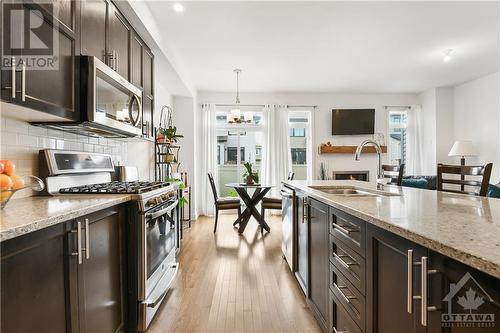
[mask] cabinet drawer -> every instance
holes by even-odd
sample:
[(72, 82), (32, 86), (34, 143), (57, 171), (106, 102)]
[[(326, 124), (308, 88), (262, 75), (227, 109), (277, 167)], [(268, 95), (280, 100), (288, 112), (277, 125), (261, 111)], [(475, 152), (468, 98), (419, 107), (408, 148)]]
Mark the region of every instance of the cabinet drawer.
[(334, 265), (330, 263), (330, 288), (336, 298), (337, 298), (339, 302), (349, 314), (354, 321), (363, 329), (365, 326), (365, 299), (355, 287), (338, 271)]
[(365, 260), (360, 255), (345, 244), (337, 237), (330, 235), (329, 244), (329, 251), (330, 261), (342, 274), (346, 276), (349, 280), (358, 290), (363, 295), (365, 295)]
[(334, 295), (330, 289), (329, 296), (329, 302), (331, 321), (331, 325), (329, 332), (334, 333), (343, 333), (347, 332), (350, 333), (362, 333), (362, 331), (356, 324)]
[(329, 228), (331, 234), (343, 240), (346, 244), (363, 257), (365, 256), (366, 222), (339, 210), (331, 207), (330, 214)]

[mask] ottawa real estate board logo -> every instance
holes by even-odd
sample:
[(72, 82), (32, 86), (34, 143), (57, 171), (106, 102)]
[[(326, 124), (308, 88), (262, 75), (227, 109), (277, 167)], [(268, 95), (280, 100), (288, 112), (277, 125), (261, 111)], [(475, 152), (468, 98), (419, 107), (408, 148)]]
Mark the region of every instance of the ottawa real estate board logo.
[(32, 1), (12, 0), (2, 0), (1, 3), (1, 44), (2, 53), (1, 66), (3, 70), (11, 70), (15, 71), (28, 70), (59, 70), (59, 35), (58, 14), (51, 1), (45, 0), (38, 0), (35, 5)]
[(470, 273), (466, 273), (456, 284), (450, 284), (450, 290), (443, 300), (443, 302), (447, 302), (447, 307), (442, 311), (441, 318), (441, 327), (447, 327), (476, 328), (495, 328), (495, 314), (498, 310), (493, 299), (475, 279)]

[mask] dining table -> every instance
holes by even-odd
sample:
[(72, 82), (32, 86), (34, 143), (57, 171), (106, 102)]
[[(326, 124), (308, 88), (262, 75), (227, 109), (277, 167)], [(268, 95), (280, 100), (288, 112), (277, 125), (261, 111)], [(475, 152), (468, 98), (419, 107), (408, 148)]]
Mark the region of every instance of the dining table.
[[(262, 184), (231, 183), (229, 183), (224, 186), (234, 188), (242, 200), (246, 207), (241, 215), (241, 219), (237, 220), (233, 225), (239, 224), (238, 233), (242, 234), (247, 226), (248, 222), (252, 216), (257, 220), (261, 228), (262, 233), (264, 229), (268, 232), (270, 232), (270, 228), (264, 218), (256, 207), (262, 200), (265, 196), (274, 186)], [(252, 193), (248, 190), (253, 190), (253, 193)]]

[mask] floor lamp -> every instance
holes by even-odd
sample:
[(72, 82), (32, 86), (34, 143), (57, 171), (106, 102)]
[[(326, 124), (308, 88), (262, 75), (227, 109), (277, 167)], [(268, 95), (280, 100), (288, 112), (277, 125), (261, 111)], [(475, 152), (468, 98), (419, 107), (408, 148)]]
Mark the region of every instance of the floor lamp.
[[(459, 141), (455, 141), (448, 155), (449, 156), (460, 156), (461, 165), (465, 167), (465, 157), (476, 156), (477, 156), (477, 152), (472, 142), (473, 141), (465, 140), (457, 140)], [(464, 191), (464, 186), (462, 183), (461, 188), (461, 190)], [(465, 179), (464, 175), (461, 175), (461, 180)]]

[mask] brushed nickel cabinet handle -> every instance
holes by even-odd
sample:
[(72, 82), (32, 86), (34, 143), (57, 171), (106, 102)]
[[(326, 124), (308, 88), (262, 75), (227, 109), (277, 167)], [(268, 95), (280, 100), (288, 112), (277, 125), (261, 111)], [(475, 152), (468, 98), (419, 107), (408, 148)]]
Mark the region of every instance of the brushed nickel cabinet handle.
[(12, 57), (11, 60), (12, 61), (11, 66), (11, 79), (12, 83), (11, 85), (12, 91), (11, 95), (12, 99), (15, 99), (16, 97), (16, 66), (15, 57)]
[(344, 225), (341, 226), (341, 225), (335, 223), (334, 226), (336, 228), (341, 232), (346, 235), (350, 235), (351, 233), (358, 232), (359, 230), (352, 228), (348, 227)]
[(427, 326), (428, 322), (428, 311), (436, 311), (438, 307), (432, 306), (428, 306), (428, 275), (437, 273), (437, 270), (428, 270), (428, 258), (424, 256), (421, 259), (421, 317), (421, 326)]
[(87, 217), (85, 220), (85, 245), (86, 259), (90, 259), (90, 245), (89, 226), (89, 220)]
[(71, 230), (71, 233), (76, 233), (77, 239), (77, 250), (76, 252), (72, 252), (71, 256), (77, 256), (78, 260), (78, 264), (82, 264), (82, 250), (81, 231), (81, 222), (79, 221), (77, 221), (77, 229), (75, 230)]
[(337, 253), (333, 253), (334, 258), (343, 266), (347, 269), (350, 269), (351, 265), (352, 266), (358, 265), (358, 263), (354, 262), (347, 262), (342, 258), (347, 258), (347, 257), (351, 258), (350, 256), (346, 255), (338, 255)]
[(337, 330), (334, 326), (333, 329), (334, 333), (349, 333), (349, 331), (337, 331)]
[(413, 257), (413, 250), (407, 250), (407, 312), (412, 315), (413, 309)]
[(351, 303), (351, 299), (356, 299), (356, 297), (354, 296), (346, 296), (342, 291), (342, 289), (348, 289), (347, 286), (344, 286), (340, 285), (340, 286), (335, 283), (333, 283), (334, 285), (338, 290), (343, 299), (349, 304)]
[(21, 100), (24, 102), (26, 99), (26, 66), (24, 62), (23, 62), (21, 71), (22, 75), (22, 79), (21, 84), (22, 84), (21, 95)]

